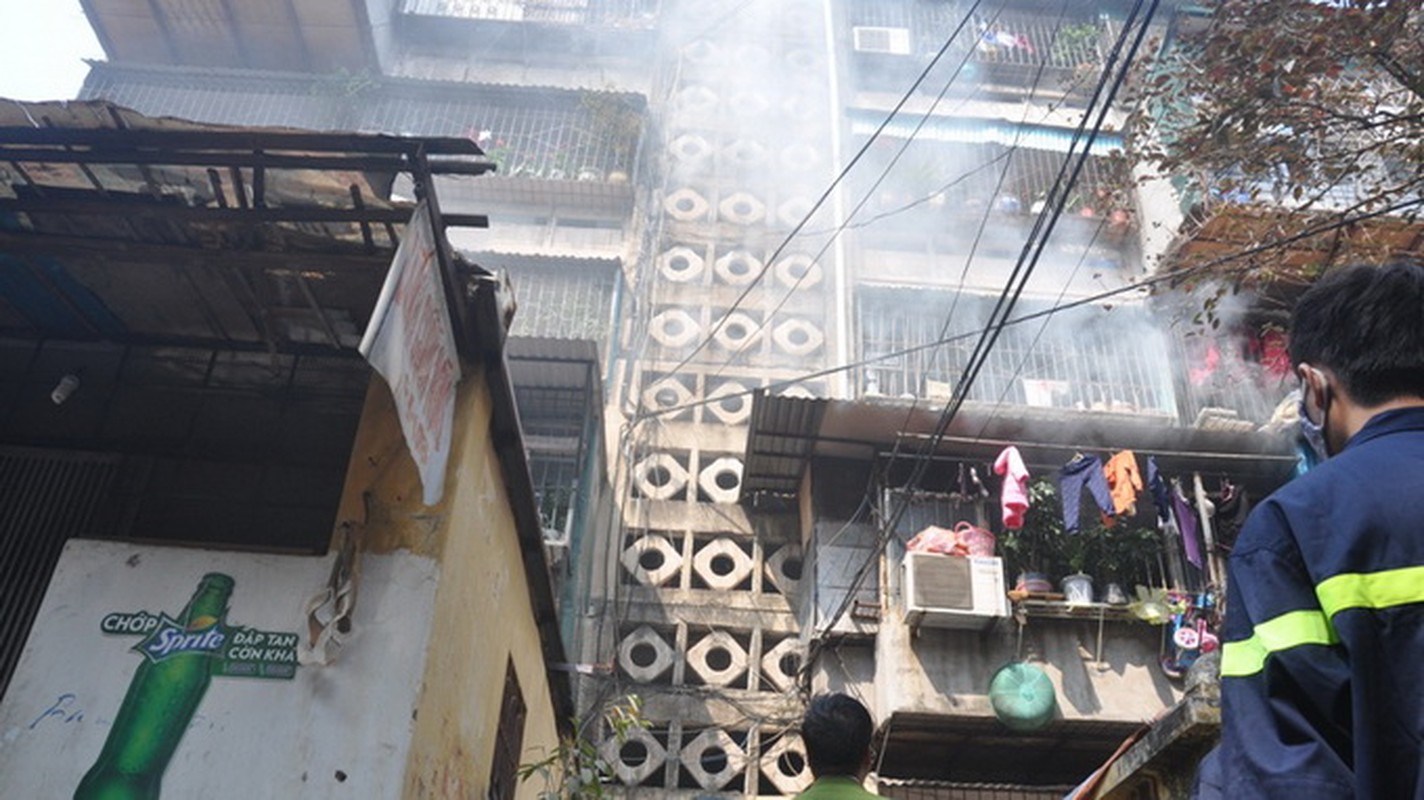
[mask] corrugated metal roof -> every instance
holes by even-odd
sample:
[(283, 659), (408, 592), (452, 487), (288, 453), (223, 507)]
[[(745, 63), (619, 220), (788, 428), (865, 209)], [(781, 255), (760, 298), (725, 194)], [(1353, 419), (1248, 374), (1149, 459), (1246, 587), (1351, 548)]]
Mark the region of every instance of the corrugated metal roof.
[(29, 103), (0, 100), (0, 258), (6, 267), (0, 281), (0, 331), (26, 338), (103, 339), (131, 344), (199, 344), (238, 348), (312, 348), (352, 355), (395, 251), (395, 233), (405, 226), (413, 207), (389, 202), (382, 181), (412, 164), (405, 156), (419, 146), (434, 154), (479, 156), (479, 148), (466, 138), (414, 138), (207, 125), (177, 119), (149, 117), (107, 102)]
[(796, 491), (807, 459), (813, 450), (828, 401), (793, 397), (776, 397), (758, 391), (753, 400), (744, 470), (742, 491), (745, 496), (755, 492), (792, 493)]
[[(1135, 450), (1140, 456), (1156, 455), (1162, 468), (1170, 472), (1198, 471), (1229, 474), (1252, 489), (1269, 491), (1286, 479), (1295, 465), (1295, 456), (1287, 439), (1265, 433), (1212, 431), (1177, 425), (1175, 419), (1152, 415), (1012, 407), (999, 408), (977, 403), (965, 404), (934, 451), (937, 457), (992, 462), (1001, 449), (1011, 444), (1019, 447), (1030, 470), (1059, 467), (1079, 451)], [(936, 424), (944, 402), (882, 399), (842, 400), (811, 400), (758, 394), (754, 401), (744, 462), (743, 497), (759, 492), (795, 493), (807, 461), (814, 456), (870, 459), (900, 442), (902, 453), (918, 453)]]

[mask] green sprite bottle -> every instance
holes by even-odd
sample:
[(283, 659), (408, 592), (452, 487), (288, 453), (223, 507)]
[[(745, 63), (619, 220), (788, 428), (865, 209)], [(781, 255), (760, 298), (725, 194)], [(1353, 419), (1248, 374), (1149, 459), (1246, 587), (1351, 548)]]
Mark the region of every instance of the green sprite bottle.
[(165, 616), (159, 627), (135, 648), (145, 657), (135, 672), (98, 759), (86, 773), (75, 792), (74, 800), (152, 800), (159, 797), (162, 776), (209, 686), (215, 658), (221, 653), (227, 636), (222, 626), (234, 582), (230, 576), (211, 572), (204, 577), (177, 621)]

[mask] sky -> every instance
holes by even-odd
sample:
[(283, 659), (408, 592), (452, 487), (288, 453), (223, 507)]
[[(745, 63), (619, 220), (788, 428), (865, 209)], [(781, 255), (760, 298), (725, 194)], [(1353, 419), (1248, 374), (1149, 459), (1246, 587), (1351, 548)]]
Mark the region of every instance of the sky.
[(28, 100), (72, 99), (77, 95), (88, 69), (82, 59), (103, 59), (103, 52), (86, 20), (78, 0), (0, 0), (0, 28), (6, 35), (6, 46), (0, 49), (0, 97)]

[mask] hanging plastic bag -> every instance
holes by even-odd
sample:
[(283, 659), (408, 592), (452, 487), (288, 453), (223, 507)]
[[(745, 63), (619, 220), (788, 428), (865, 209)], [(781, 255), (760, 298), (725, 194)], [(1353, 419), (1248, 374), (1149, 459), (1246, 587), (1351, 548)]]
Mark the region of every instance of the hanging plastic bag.
[(955, 531), (937, 526), (930, 525), (913, 536), (906, 545), (907, 552), (915, 552), (934, 553), (946, 555), (965, 555), (961, 548), (959, 537)]

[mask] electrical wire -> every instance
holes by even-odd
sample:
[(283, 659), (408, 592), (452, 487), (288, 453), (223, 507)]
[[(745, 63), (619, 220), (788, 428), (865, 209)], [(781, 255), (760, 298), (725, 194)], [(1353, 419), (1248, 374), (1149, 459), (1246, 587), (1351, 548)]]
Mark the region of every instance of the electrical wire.
[[(920, 116), (910, 135), (903, 140), (894, 155), (844, 220), (833, 229), (826, 241), (811, 259), (814, 263), (820, 260), (870, 200), (931, 118), (973, 55), (975, 49), (969, 48), (959, 62), (929, 107)], [(808, 270), (799, 275), (774, 307), (762, 316), (761, 320), (747, 338), (752, 339), (770, 323), (801, 286), (809, 274)], [(726, 367), (730, 366), (739, 353), (734, 352), (713, 372), (713, 377), (720, 377)], [(773, 265), (780, 252), (779, 248), (767, 261), (767, 267)], [(988, 24), (994, 25), (1004, 9), (999, 8)], [(953, 184), (980, 170), (980, 166), (950, 183)], [(1038, 84), (1036, 79), (1029, 95), (1030, 99)], [(874, 134), (867, 142), (867, 146), (875, 139)], [(794, 231), (787, 243), (795, 236)], [(1001, 173), (1000, 185), (1004, 179)]]
[[(1029, 358), (1036, 348), (1052, 319), (1054, 314), (1048, 314), (1043, 321), (1023, 355), (1018, 361), (1012, 374), (1006, 382), (989, 415), (974, 438), (980, 439), (997, 416), (1015, 381), (1020, 375)], [(1105, 217), (1098, 224), (1080, 256), (1062, 287), (1055, 301), (1055, 305), (1060, 304), (1086, 260), (1107, 222)]]
[[(1218, 266), (1280, 248), (1296, 242), (1376, 218), (1415, 208), (1424, 208), (1424, 199), (1411, 199), (1355, 216), (1337, 218), (1330, 223), (1305, 228), (1295, 234), (1212, 259), (1187, 269), (1162, 273), (1114, 288), (1009, 319), (1004, 323), (1006, 327), (1028, 323), (1064, 311), (1095, 304), (1134, 292), (1145, 292), (1159, 284), (1186, 280)], [(760, 387), (687, 402), (653, 412), (650, 416), (668, 415), (733, 397), (743, 397), (769, 393), (808, 381), (867, 366), (982, 335), (987, 328), (980, 328), (867, 358), (801, 374)], [(1256, 269), (1255, 265), (1248, 265), (1224, 274), (1239, 275)]]
[[(960, 382), (955, 387), (929, 438), (923, 444), (902, 490), (902, 498), (891, 511), (881, 530), (878, 546), (872, 549), (835, 612), (821, 630), (823, 634), (832, 630), (847, 610), (909, 506), (910, 495), (927, 469), (932, 454), (967, 398), (968, 393), (1034, 270), (1056, 223), (1066, 205), (1068, 191), (1077, 180), (1120, 87), (1125, 80), (1133, 58), (1140, 47), (1160, 0), (1153, 0), (1115, 79), (1111, 76), (1143, 4), (1143, 0), (1137, 0), (1107, 61), (1069, 150), (1070, 158), (1066, 159), (1049, 194), (1049, 201), (1039, 215), (1016, 264), (990, 316), (991, 323), (977, 342)], [(1085, 145), (1071, 169), (1071, 174), (1065, 175), (1074, 150), (1100, 97), (1102, 102)], [(816, 649), (823, 639), (815, 637), (811, 646)], [(1103, 98), (1109, 79), (1113, 83)]]
[(773, 251), (757, 274), (744, 288), (731, 305), (718, 319), (711, 329), (688, 354), (683, 357), (671, 371), (675, 375), (688, 365), (697, 354), (710, 344), (733, 312), (740, 308), (750, 294), (762, 281), (777, 259), (832, 195), (835, 190), (912, 97), (933, 69), (948, 51), (984, 0), (975, 0), (964, 18), (877, 128), (831, 183), (821, 194), (806, 214)]

